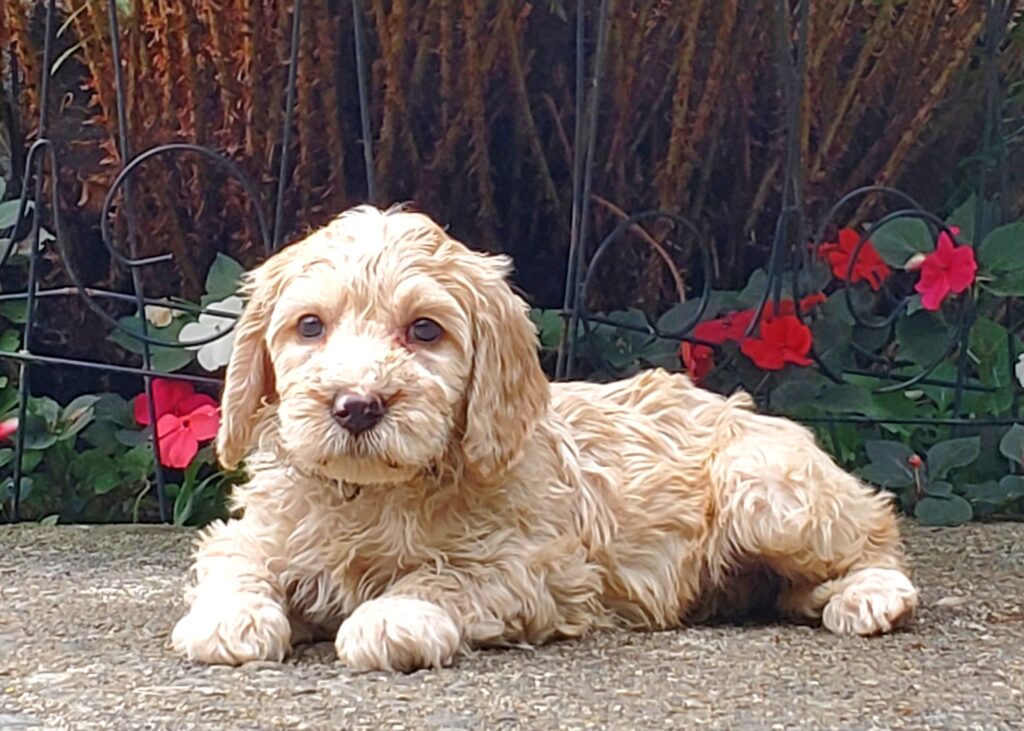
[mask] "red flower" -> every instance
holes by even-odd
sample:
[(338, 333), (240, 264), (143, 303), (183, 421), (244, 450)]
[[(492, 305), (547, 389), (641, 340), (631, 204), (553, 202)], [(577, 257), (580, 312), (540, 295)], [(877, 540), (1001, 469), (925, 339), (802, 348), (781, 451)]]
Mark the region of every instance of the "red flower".
[(219, 412), (216, 406), (204, 405), (198, 407), (186, 416), (179, 416), (169, 413), (159, 418), (157, 432), (159, 438), (161, 462), (166, 466), (182, 469), (187, 467), (198, 452), (200, 442), (215, 438), (219, 425)]
[[(207, 405), (216, 406), (216, 401), (208, 395), (195, 393), (193, 386), (188, 382), (166, 379), (155, 379), (152, 386), (157, 421), (165, 414), (171, 413), (181, 416), (189, 413), (200, 406)], [(149, 415), (148, 400), (144, 392), (134, 399), (134, 415), (137, 422), (141, 425), (146, 426), (150, 424)]]
[[(693, 333), (694, 338), (705, 343), (720, 345), (728, 341), (738, 341), (742, 343), (748, 341), (746, 333), (755, 315), (755, 308), (727, 314), (719, 318), (702, 322), (695, 327)], [(683, 342), (681, 346), (680, 355), (686, 369), (694, 381), (700, 381), (714, 368), (713, 349), (707, 344)], [(779, 312), (777, 316), (773, 301), (766, 302), (762, 319), (762, 330), (767, 323), (775, 319), (789, 318), (799, 323), (795, 315), (794, 300), (788, 299), (780, 301)], [(806, 312), (827, 300), (823, 293), (815, 293), (804, 297), (800, 301), (801, 312)]]
[(710, 346), (685, 342), (681, 343), (680, 356), (689, 375), (694, 382), (699, 382), (711, 372), (715, 365), (713, 357), (714, 351)]
[[(793, 301), (790, 299), (780, 301), (779, 311), (776, 316), (774, 309), (774, 304), (770, 299), (766, 304), (763, 317), (763, 321), (777, 317), (795, 315), (795, 309)], [(827, 299), (823, 293), (816, 293), (803, 297), (800, 301), (800, 307), (801, 313), (805, 313), (815, 306), (824, 303)]]
[(973, 248), (969, 246), (955, 246), (952, 239), (946, 232), (942, 232), (939, 237), (936, 250), (925, 256), (920, 265), (920, 278), (914, 289), (921, 294), (921, 301), (924, 309), (932, 311), (937, 310), (948, 295), (962, 293), (973, 284), (977, 270), (977, 266)]
[(850, 262), (861, 235), (851, 228), (843, 228), (838, 233), (838, 242), (823, 243), (818, 249), (819, 255), (826, 259), (836, 278), (846, 281), (848, 274), (850, 283), (865, 281), (872, 290), (879, 290), (883, 281), (890, 275), (891, 269), (882, 259), (870, 241), (865, 241), (858, 254), (850, 272)]
[(810, 329), (793, 315), (786, 315), (761, 323), (761, 338), (747, 338), (741, 342), (741, 352), (753, 360), (756, 365), (765, 370), (781, 370), (787, 362), (799, 365), (810, 365), (813, 361), (807, 357), (812, 343), (812, 335)]
[[(190, 383), (166, 379), (158, 379), (153, 382), (153, 393), (157, 424), (156, 432), (159, 444), (161, 463), (168, 467), (186, 468), (198, 451), (199, 443), (215, 437), (219, 424), (219, 411), (215, 400), (207, 394), (197, 394)], [(144, 392), (135, 398), (133, 405), (135, 418), (138, 423), (145, 426), (150, 425), (148, 400)]]
[(14, 418), (0, 422), (0, 440), (6, 440), (16, 433), (18, 426), (18, 419)]

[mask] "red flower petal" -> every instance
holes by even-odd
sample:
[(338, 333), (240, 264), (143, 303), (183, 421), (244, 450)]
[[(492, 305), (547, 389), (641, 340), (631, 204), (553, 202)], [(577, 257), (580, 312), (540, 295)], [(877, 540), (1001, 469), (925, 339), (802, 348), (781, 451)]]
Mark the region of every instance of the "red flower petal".
[[(168, 379), (155, 379), (152, 384), (152, 389), (157, 421), (165, 414), (174, 412), (178, 403), (194, 394), (194, 389), (190, 383)], [(142, 425), (149, 425), (148, 399), (145, 392), (133, 399), (134, 415), (137, 422)]]
[(795, 318), (785, 321), (786, 329), (784, 335), (783, 358), (788, 362), (800, 365), (810, 365), (813, 361), (807, 357), (810, 351), (813, 339), (810, 329)]
[(158, 420), (157, 430), (161, 463), (166, 466), (181, 469), (187, 467), (198, 452), (198, 441), (185, 426), (181, 418), (173, 414), (166, 414)]
[(838, 242), (822, 244), (818, 249), (819, 255), (826, 259), (830, 266), (834, 276), (839, 279), (853, 283), (865, 281), (872, 290), (879, 290), (883, 281), (890, 275), (891, 270), (881, 258), (870, 241), (865, 241), (857, 255), (851, 272), (850, 261), (862, 236), (856, 231), (845, 227), (839, 231)]
[(812, 343), (811, 330), (794, 316), (789, 315), (762, 323), (760, 338), (751, 338), (741, 342), (741, 351), (753, 360), (756, 365), (765, 370), (780, 370), (787, 362), (799, 365), (808, 365), (813, 362), (808, 356)]
[(16, 433), (18, 428), (18, 422), (17, 418), (13, 418), (0, 422), (0, 440), (4, 440), (7, 439)]
[(183, 425), (192, 435), (196, 440), (203, 441), (216, 437), (219, 426), (219, 411), (216, 406), (204, 405), (182, 418)]
[(973, 284), (977, 270), (977, 266), (973, 249), (969, 246), (955, 246), (951, 237), (943, 231), (939, 237), (936, 250), (926, 256), (920, 267), (920, 277), (914, 289), (921, 294), (922, 306), (927, 310), (938, 310), (949, 293), (960, 294)]
[(705, 345), (683, 342), (680, 349), (680, 355), (687, 371), (694, 382), (699, 382), (714, 368), (713, 349)]
[(747, 338), (741, 342), (740, 347), (741, 352), (748, 357), (760, 368), (764, 370), (781, 370), (785, 364), (781, 351), (772, 344), (761, 339)]
[(208, 406), (217, 407), (217, 401), (207, 394), (195, 393), (183, 399), (177, 403), (174, 411), (178, 416), (183, 416), (193, 412), (201, 407)]
[(915, 286), (915, 290), (921, 294), (921, 300), (922, 306), (925, 310), (934, 311), (939, 309), (943, 301), (950, 291), (948, 280), (944, 275), (933, 275), (926, 278), (923, 274)]
[(962, 246), (954, 249), (951, 255), (951, 268), (949, 274), (949, 280), (951, 292), (957, 294), (964, 292), (973, 284), (977, 270), (977, 265), (973, 248), (969, 246)]

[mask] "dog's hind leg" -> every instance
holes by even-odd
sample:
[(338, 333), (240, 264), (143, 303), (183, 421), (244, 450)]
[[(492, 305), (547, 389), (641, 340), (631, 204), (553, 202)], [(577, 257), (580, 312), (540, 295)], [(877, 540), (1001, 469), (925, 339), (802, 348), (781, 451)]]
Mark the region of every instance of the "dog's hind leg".
[(792, 617), (821, 620), (825, 627), (836, 633), (871, 635), (890, 631), (910, 619), (917, 607), (917, 591), (905, 571), (896, 516), (889, 500), (837, 466), (816, 444), (809, 430), (786, 420), (751, 415), (712, 460), (711, 471), (719, 508), (720, 552), (734, 557), (760, 560), (777, 572), (790, 586), (779, 595), (778, 609)]

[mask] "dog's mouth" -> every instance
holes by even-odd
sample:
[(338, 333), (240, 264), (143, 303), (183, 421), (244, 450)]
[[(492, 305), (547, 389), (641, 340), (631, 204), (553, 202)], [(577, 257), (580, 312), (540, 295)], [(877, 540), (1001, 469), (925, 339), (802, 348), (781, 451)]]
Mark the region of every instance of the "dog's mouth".
[(347, 485), (360, 486), (406, 483), (420, 471), (416, 468), (403, 465), (392, 459), (379, 457), (338, 456), (321, 462), (321, 470), (331, 479)]

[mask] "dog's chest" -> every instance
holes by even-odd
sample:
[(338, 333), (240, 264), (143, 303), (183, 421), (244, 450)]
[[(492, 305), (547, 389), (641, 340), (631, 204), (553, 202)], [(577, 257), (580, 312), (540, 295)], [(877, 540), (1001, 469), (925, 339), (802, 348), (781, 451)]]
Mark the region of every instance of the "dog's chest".
[(362, 602), (378, 597), (405, 575), (422, 570), (434, 571), (452, 559), (470, 536), (493, 530), (493, 526), (475, 525), (471, 515), (458, 517), (453, 506), (426, 512), (386, 501), (371, 503), (372, 495), (361, 495), (343, 504), (314, 508), (298, 520), (286, 543), (286, 566), (281, 576), (292, 609), (314, 621), (320, 622), (346, 615)]

